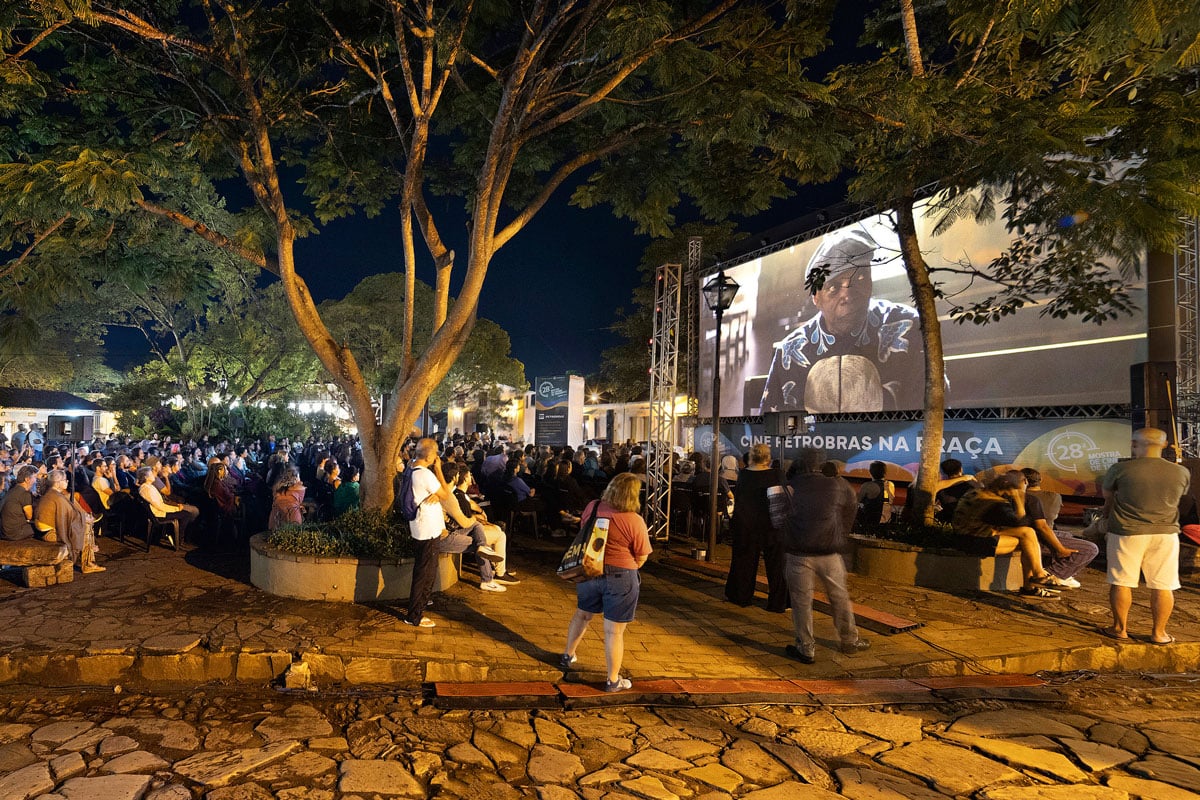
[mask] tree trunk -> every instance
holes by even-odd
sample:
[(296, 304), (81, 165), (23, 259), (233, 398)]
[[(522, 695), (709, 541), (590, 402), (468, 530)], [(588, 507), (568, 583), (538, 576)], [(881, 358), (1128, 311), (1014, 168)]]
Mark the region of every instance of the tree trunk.
[[(379, 453), (377, 447), (371, 447), (364, 441), (362, 450), (364, 466), (361, 482), (363, 507), (385, 511), (391, 508), (394, 500), (394, 480), (397, 473), (397, 456), (390, 453)], [(374, 437), (376, 442), (383, 437)]]
[(925, 364), (924, 424), (922, 432), (918, 479), (909, 491), (917, 491), (912, 505), (915, 514), (927, 524), (933, 523), (934, 505), (934, 489), (938, 480), (945, 412), (945, 375), (941, 329), (936, 306), (936, 298), (928, 267), (921, 253), (915, 222), (913, 196), (907, 195), (897, 203), (897, 226), (902, 256), (920, 322)]

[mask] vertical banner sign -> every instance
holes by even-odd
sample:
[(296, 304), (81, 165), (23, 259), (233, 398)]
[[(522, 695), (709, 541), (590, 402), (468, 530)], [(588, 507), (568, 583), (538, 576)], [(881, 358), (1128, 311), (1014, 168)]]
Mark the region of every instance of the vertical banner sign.
[(568, 442), (569, 382), (568, 376), (537, 377), (535, 384), (536, 401), (535, 432), (535, 440), (538, 445), (559, 446), (566, 446)]

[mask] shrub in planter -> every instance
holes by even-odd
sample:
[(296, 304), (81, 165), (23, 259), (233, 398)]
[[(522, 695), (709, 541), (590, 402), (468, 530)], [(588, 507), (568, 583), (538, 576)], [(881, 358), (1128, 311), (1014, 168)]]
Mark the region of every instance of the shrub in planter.
[(378, 559), (399, 559), (413, 557), (413, 543), (406, 522), (398, 514), (371, 509), (361, 509), (348, 512), (328, 522), (285, 525), (267, 535), (266, 540), (268, 545), (279, 550), (296, 554), (323, 557), (348, 557)]
[(981, 549), (988, 549), (979, 538), (956, 533), (951, 525), (935, 522), (929, 526), (920, 521), (896, 521), (874, 525), (857, 525), (855, 532), (861, 535), (903, 543), (924, 548), (941, 548), (973, 553)]

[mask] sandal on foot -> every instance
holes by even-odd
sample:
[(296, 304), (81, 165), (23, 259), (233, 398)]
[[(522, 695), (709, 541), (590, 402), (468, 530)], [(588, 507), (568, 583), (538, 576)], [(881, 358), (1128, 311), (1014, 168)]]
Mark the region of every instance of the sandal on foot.
[(1176, 642), (1175, 638), (1172, 636), (1168, 636), (1167, 640), (1160, 641), (1152, 639), (1149, 639), (1149, 643), (1153, 645), (1163, 646), (1173, 644)]
[(1130, 638), (1126, 635), (1119, 635), (1110, 627), (1098, 627), (1096, 630), (1097, 633), (1108, 638), (1120, 641), (1126, 641)]
[(1020, 596), (1034, 597), (1046, 599), (1060, 599), (1060, 594), (1057, 592), (1042, 586), (1035, 585), (1022, 587), (1019, 591)]

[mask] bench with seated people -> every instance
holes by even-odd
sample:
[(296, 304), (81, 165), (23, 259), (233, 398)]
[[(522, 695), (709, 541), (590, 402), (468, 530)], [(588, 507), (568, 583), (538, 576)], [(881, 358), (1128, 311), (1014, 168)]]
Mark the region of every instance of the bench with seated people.
[(36, 516), (32, 489), (38, 470), (30, 465), (19, 469), (14, 482), (0, 507), (0, 564), (19, 568), (21, 583), (27, 587), (34, 588), (73, 581), (74, 565), (68, 543), (55, 535), (40, 534), (35, 525)]

